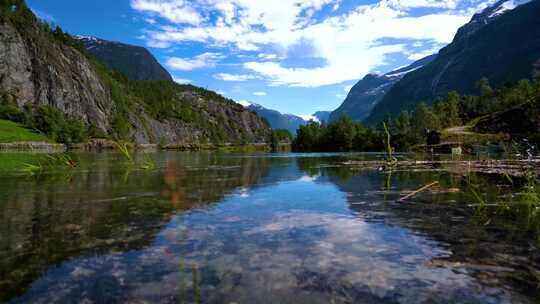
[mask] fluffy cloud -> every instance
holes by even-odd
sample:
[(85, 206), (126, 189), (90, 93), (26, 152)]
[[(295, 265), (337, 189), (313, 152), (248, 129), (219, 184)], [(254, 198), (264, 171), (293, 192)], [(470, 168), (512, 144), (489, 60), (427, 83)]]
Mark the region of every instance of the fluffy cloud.
[(426, 7), (433, 8), (438, 8), (455, 9), (460, 0), (388, 0), (388, 2), (391, 6), (402, 9), (419, 8), (421, 7), (426, 8)]
[(223, 73), (219, 73), (214, 75), (214, 79), (215, 78), (219, 80), (228, 81), (238, 82), (251, 80), (259, 78), (257, 76), (248, 74), (233, 74)]
[(265, 96), (268, 94), (265, 92), (254, 92), (253, 95), (258, 96)]
[(174, 77), (173, 78), (174, 82), (178, 83), (179, 84), (188, 84), (192, 82), (191, 80), (182, 78)]
[(136, 10), (150, 13), (161, 17), (176, 23), (185, 23), (195, 25), (201, 24), (202, 18), (194, 8), (190, 6), (188, 1), (176, 0), (131, 0), (131, 7)]
[(218, 61), (225, 57), (218, 53), (212, 53), (208, 52), (197, 56), (193, 58), (184, 58), (172, 57), (167, 60), (166, 65), (170, 68), (174, 70), (189, 71), (196, 69), (208, 67), (214, 67)]
[[(462, 0), (382, 0), (375, 4), (359, 6), (341, 15), (328, 15), (324, 18), (314, 17), (322, 8), (339, 9), (340, 0), (281, 0), (270, 3), (266, 0), (131, 0), (132, 7), (138, 11), (165, 19), (168, 23), (145, 33), (147, 44), (154, 47), (167, 47), (178, 44), (200, 42), (210, 47), (234, 52), (239, 59), (253, 51), (266, 51), (242, 64), (243, 69), (250, 71), (242, 74), (215, 74), (215, 78), (227, 81), (244, 81), (253, 79), (252, 72), (265, 79), (272, 85), (282, 85), (300, 87), (316, 87), (341, 83), (359, 78), (385, 64), (393, 53), (405, 53), (406, 49), (414, 44), (443, 45), (451, 41), (458, 27), (469, 20), (472, 11), (457, 8)], [(292, 67), (283, 62), (289, 49), (294, 48), (300, 41), (308, 41), (314, 50), (310, 56), (323, 59), (324, 63), (320, 66)], [(203, 64), (208, 60), (171, 58), (168, 63), (169, 67), (181, 70), (215, 66), (215, 63)], [(416, 8), (432, 8), (415, 14), (410, 13)], [(267, 49), (273, 50), (270, 54), (278, 53), (282, 55), (268, 55)], [(407, 54), (413, 58), (417, 58), (412, 54)]]

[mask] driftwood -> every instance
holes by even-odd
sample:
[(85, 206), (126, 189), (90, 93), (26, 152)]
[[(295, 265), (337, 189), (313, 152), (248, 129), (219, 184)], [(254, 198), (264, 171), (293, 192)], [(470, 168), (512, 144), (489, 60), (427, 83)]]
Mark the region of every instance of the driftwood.
[(464, 173), (473, 172), (495, 174), (506, 174), (512, 176), (523, 176), (527, 174), (533, 174), (540, 177), (540, 159), (535, 159), (531, 160), (455, 160), (433, 161), (400, 160), (388, 167), (386, 161), (350, 161), (342, 163), (354, 169), (380, 170), (381, 171), (389, 170), (396, 171), (419, 171), (442, 170), (459, 173)]
[(418, 194), (419, 193), (424, 191), (439, 184), (438, 180), (434, 182), (424, 186), (413, 192), (399, 199), (399, 202), (403, 202), (408, 199)]

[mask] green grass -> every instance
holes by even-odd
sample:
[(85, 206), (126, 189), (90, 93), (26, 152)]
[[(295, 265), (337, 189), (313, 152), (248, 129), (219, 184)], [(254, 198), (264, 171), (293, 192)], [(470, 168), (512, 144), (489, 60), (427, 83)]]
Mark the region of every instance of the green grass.
[(25, 128), (18, 124), (17, 123), (5, 120), (0, 120), (0, 143), (26, 142), (33, 142), (31, 141), (40, 142), (51, 142), (51, 140), (44, 135)]

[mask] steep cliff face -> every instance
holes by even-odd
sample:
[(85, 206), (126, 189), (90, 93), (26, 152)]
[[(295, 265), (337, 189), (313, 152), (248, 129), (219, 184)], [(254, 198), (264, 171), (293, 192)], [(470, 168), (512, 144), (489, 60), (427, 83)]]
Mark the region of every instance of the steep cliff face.
[(167, 71), (146, 48), (117, 42), (109, 41), (93, 37), (76, 36), (84, 45), (85, 49), (97, 59), (111, 69), (120, 71), (133, 80), (174, 80)]
[(107, 113), (111, 113), (113, 106), (108, 90), (100, 79), (91, 63), (81, 54), (72, 48), (49, 40), (47, 35), (42, 34), (43, 29), (35, 24), (21, 32), (5, 18), (0, 15), (0, 92), (16, 102), (18, 106), (31, 105), (35, 107), (42, 105), (48, 105), (56, 107), (71, 117), (81, 119), (87, 124), (92, 123), (102, 130), (107, 130), (111, 124)]
[[(208, 143), (256, 143), (265, 142), (270, 138), (271, 128), (255, 114), (213, 92), (191, 86), (181, 86), (169, 81), (163, 82), (172, 93), (165, 96), (156, 95), (153, 99), (149, 100), (137, 95), (136, 90), (138, 85), (152, 85), (148, 91), (157, 91), (164, 86), (160, 83), (133, 82), (111, 72), (64, 41), (61, 34), (57, 40), (49, 28), (37, 21), (21, 0), (10, 0), (17, 5), (11, 5), (0, 12), (0, 97), (26, 111), (31, 111), (45, 105), (57, 108), (70, 118), (80, 120), (87, 126), (93, 125), (110, 136), (114, 135), (115, 122), (120, 116), (127, 130), (127, 139), (139, 143), (191, 144)], [(173, 115), (155, 115), (155, 104), (161, 104), (160, 112), (169, 112)], [(182, 108), (183, 112), (175, 112), (174, 108)]]
[[(178, 100), (197, 114), (197, 122), (187, 122), (180, 119), (156, 119), (144, 111), (142, 107), (131, 113), (129, 119), (131, 124), (135, 126), (132, 130), (131, 136), (135, 142), (143, 143), (182, 144), (205, 143), (215, 141), (239, 144), (244, 143), (262, 143), (267, 142), (271, 133), (270, 126), (258, 116), (248, 111), (238, 104), (226, 104), (221, 101), (208, 100), (193, 92), (187, 91), (179, 94)], [(204, 121), (204, 127), (200, 126), (200, 121)]]

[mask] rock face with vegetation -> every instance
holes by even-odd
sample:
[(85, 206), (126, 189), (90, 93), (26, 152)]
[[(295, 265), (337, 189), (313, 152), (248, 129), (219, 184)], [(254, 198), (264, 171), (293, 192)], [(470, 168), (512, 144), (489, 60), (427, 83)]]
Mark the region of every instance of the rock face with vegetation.
[(456, 91), (462, 94), (473, 94), (480, 93), (477, 84), (480, 79), (486, 78), (493, 87), (497, 87), (509, 81), (531, 78), (535, 70), (534, 65), (540, 58), (540, 1), (531, 1), (508, 11), (502, 9), (506, 1), (499, 1), (498, 3), (473, 17), (470, 23), (460, 29), (452, 43), (441, 50), (434, 61), (422, 68), (408, 74), (395, 84), (375, 108), (367, 121), (376, 124), (390, 115), (395, 117), (403, 110), (412, 110), (420, 101), (430, 103), (452, 91)]
[(7, 0), (0, 3), (0, 98), (1, 118), (17, 121), (39, 130), (60, 141), (76, 142), (88, 137), (105, 137), (128, 140), (138, 143), (175, 144), (214, 144), (226, 143), (239, 144), (268, 142), (272, 130), (265, 121), (236, 103), (210, 91), (188, 85), (179, 85), (171, 81), (136, 81), (109, 69), (87, 53), (80, 42), (58, 28), (53, 30), (46, 24), (37, 19), (22, 0)]
[(362, 121), (368, 117), (373, 109), (381, 100), (392, 87), (396, 83), (408, 73), (413, 71), (433, 61), (436, 55), (432, 55), (419, 60), (408, 66), (388, 73), (384, 75), (368, 74), (353, 86), (343, 104), (337, 109), (330, 114), (330, 121), (335, 121), (343, 116), (347, 116), (356, 121)]
[(126, 75), (130, 80), (174, 80), (168, 72), (154, 57), (146, 48), (122, 43), (104, 40), (95, 37), (77, 36), (75, 38), (82, 42), (87, 52), (111, 69), (119, 71)]
[(92, 123), (102, 130), (106, 130), (111, 126), (107, 115), (113, 111), (113, 104), (106, 86), (101, 80), (90, 62), (79, 52), (73, 48), (54, 41), (46, 26), (38, 22), (31, 13), (22, 8), (15, 8), (22, 11), (12, 11), (17, 16), (7, 17), (5, 12), (0, 13), (0, 91), (4, 101), (15, 104), (21, 109), (25, 106), (33, 108), (47, 105), (55, 107), (71, 117), (76, 117), (88, 124)]

